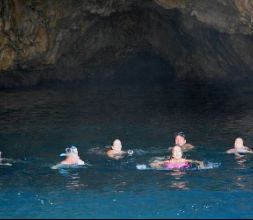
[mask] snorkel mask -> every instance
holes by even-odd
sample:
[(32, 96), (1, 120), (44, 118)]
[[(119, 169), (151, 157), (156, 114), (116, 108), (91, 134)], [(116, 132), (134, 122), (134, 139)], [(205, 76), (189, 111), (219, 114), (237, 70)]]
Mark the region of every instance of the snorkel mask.
[(78, 151), (76, 147), (74, 146), (69, 147), (71, 148), (66, 148), (65, 151), (67, 153), (61, 153), (60, 156), (67, 156), (71, 154), (73, 154), (78, 155)]

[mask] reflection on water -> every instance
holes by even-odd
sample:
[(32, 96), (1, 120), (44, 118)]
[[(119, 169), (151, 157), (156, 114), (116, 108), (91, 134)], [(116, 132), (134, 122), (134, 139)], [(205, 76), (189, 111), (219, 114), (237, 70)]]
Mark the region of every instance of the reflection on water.
[(244, 155), (236, 155), (235, 157), (236, 161), (240, 168), (246, 168), (246, 166), (245, 162), (247, 161)]
[(172, 188), (183, 189), (188, 189), (187, 184), (187, 183), (188, 182), (184, 181), (179, 182), (181, 181), (176, 181), (172, 182), (171, 186)]
[(235, 183), (236, 181), (236, 186), (237, 186), (241, 189), (246, 189), (246, 186), (244, 182), (245, 182), (245, 178), (242, 176), (236, 176)]
[[(246, 155), (238, 158), (224, 153), (238, 136), (242, 136), (249, 147), (253, 146), (252, 128), (253, 112), (253, 88), (246, 88), (227, 87), (197, 83), (174, 82), (166, 88), (157, 86), (142, 88), (131, 86), (95, 88), (74, 87), (29, 89), (20, 91), (0, 91), (0, 150), (8, 157), (14, 158), (16, 162), (10, 167), (0, 166), (0, 216), (19, 218), (25, 217), (58, 218), (132, 218), (138, 216), (139, 218), (180, 217), (194, 218), (198, 217), (209, 218), (248, 217), (253, 215), (253, 190), (252, 185), (253, 179), (252, 170), (253, 164), (252, 155)], [(158, 160), (169, 156), (168, 147), (174, 144), (174, 131), (185, 131), (188, 141), (196, 146), (195, 150), (185, 153), (186, 158), (205, 161), (209, 169), (198, 170), (194, 169), (179, 171), (136, 170), (136, 164), (147, 164), (154, 159)], [(91, 165), (84, 168), (51, 170), (51, 167), (59, 162), (59, 152), (71, 145), (78, 146), (80, 157)], [(123, 144), (123, 150), (134, 149), (134, 154), (117, 161), (107, 158), (105, 154), (106, 146), (119, 137)], [(234, 211), (240, 201), (240, 210)]]
[(170, 187), (172, 188), (181, 189), (179, 190), (184, 190), (189, 189), (188, 186), (188, 181), (183, 181), (183, 177), (185, 176), (186, 172), (184, 171), (179, 170), (175, 170), (170, 173), (170, 174), (173, 178), (174, 177), (171, 181), (171, 183)]
[(76, 173), (71, 173), (68, 177), (68, 181), (66, 185), (66, 188), (69, 189), (73, 189), (77, 190), (86, 186), (84, 184), (80, 182), (80, 177), (78, 172)]

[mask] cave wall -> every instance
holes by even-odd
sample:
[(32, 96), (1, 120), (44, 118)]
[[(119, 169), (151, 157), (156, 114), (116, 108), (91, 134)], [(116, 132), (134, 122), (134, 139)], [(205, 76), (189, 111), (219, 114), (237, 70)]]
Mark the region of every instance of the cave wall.
[(126, 59), (144, 51), (158, 57), (172, 68), (168, 69), (170, 75), (172, 70), (177, 78), (192, 78), (230, 80), (236, 80), (250, 77), (253, 70), (252, 54), (253, 50), (252, 24), (253, 18), (253, 2), (246, 0), (150, 0), (60, 0), (0, 0), (0, 87), (10, 87), (24, 85), (35, 85), (42, 81), (53, 80), (67, 81), (80, 80), (86, 81), (99, 79), (104, 80), (112, 80), (117, 77), (117, 66), (124, 64)]

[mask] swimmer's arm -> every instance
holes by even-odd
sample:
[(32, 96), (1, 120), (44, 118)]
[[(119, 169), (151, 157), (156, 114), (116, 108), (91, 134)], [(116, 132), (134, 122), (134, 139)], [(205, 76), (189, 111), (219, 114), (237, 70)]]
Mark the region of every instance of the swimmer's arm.
[(127, 151), (123, 151), (116, 153), (112, 150), (109, 150), (105, 153), (109, 156), (115, 156), (113, 155), (119, 156), (123, 154), (127, 154), (128, 152)]
[(0, 158), (0, 163), (2, 161), (11, 162), (15, 162), (13, 159), (9, 158)]
[(0, 163), (0, 165), (8, 166), (12, 166), (12, 164), (8, 163)]
[(186, 144), (182, 146), (182, 150), (185, 152), (193, 149), (195, 147), (191, 144), (186, 143)]
[(246, 151), (244, 152), (249, 153), (253, 153), (253, 150), (248, 147), (246, 147)]
[(253, 150), (249, 150), (249, 151), (246, 152), (249, 153), (253, 154)]
[(191, 163), (195, 163), (202, 167), (204, 167), (204, 162), (203, 161), (193, 160), (186, 160), (186, 161)]
[(113, 159), (117, 159), (116, 160), (124, 158), (123, 157), (123, 155), (121, 154), (114, 154), (110, 152), (107, 152), (107, 156)]
[(161, 167), (164, 163), (164, 161), (161, 161), (157, 162), (153, 162), (149, 165), (152, 167), (157, 168)]
[(227, 150), (226, 153), (231, 154), (231, 153), (235, 153), (235, 152), (234, 148)]
[(86, 165), (86, 164), (83, 160), (79, 159), (78, 164), (79, 165)]
[(190, 149), (196, 148), (191, 144), (187, 144), (187, 149), (192, 150)]
[[(234, 151), (236, 150), (232, 148), (232, 149), (227, 150), (226, 153), (231, 154), (236, 154), (234, 155), (238, 157), (242, 157), (244, 156), (239, 153), (240, 152)], [(245, 152), (246, 154), (246, 151)], [(252, 151), (252, 153), (253, 153), (253, 152)]]
[(239, 157), (243, 157), (245, 156), (238, 153), (239, 152), (234, 152), (235, 156)]

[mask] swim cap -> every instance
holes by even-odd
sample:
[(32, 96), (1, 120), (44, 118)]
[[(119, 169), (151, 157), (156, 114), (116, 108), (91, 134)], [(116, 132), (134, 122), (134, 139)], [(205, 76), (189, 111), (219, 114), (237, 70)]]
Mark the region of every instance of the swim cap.
[(75, 146), (71, 146), (70, 151), (71, 149), (71, 153), (76, 154), (78, 154), (78, 151), (76, 147)]
[(69, 147), (71, 148), (66, 148), (65, 151), (67, 153), (61, 153), (60, 156), (66, 156), (72, 153), (73, 154), (77, 154), (78, 156), (78, 151), (76, 147), (74, 146)]

